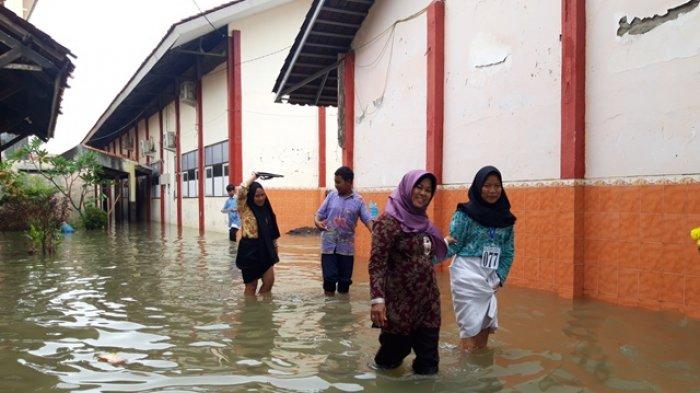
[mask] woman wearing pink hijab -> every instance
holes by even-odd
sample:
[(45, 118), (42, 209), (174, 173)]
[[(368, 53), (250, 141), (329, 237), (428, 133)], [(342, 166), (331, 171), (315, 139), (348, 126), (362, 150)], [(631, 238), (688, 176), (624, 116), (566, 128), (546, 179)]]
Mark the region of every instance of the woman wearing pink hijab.
[(377, 218), (373, 227), (371, 255), (369, 266), (373, 326), (381, 328), (380, 347), (375, 357), (377, 368), (388, 369), (399, 367), (406, 356), (413, 350), (416, 356), (412, 366), (415, 374), (437, 374), (439, 361), (438, 348), (440, 321), (440, 296), (433, 267), (434, 262), (443, 260), (448, 249), (440, 232), (428, 219), (426, 210), (435, 193), (437, 182), (434, 175), (424, 170), (413, 170), (404, 175), (397, 188), (390, 197), (384, 213)]

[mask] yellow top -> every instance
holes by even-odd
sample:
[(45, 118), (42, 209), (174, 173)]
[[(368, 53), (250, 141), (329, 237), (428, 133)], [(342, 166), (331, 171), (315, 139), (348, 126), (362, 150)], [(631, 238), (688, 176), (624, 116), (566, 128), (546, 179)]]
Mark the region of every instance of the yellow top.
[(258, 228), (256, 219), (251, 209), (246, 203), (246, 199), (248, 191), (248, 187), (242, 184), (239, 187), (237, 197), (237, 206), (241, 221), (241, 229), (242, 237), (254, 239), (258, 239)]

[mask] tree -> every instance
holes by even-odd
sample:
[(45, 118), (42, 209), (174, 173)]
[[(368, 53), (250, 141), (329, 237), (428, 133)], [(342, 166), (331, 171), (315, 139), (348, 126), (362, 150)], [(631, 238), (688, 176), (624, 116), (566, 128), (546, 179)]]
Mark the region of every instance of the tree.
[(34, 168), (35, 172), (48, 181), (68, 202), (73, 210), (83, 219), (86, 205), (90, 191), (95, 186), (109, 184), (102, 177), (103, 173), (102, 166), (98, 163), (97, 156), (94, 152), (82, 153), (71, 159), (60, 156), (50, 155), (43, 147), (41, 140), (33, 139), (29, 144), (20, 149), (11, 157), (11, 161), (17, 161), (21, 158)]

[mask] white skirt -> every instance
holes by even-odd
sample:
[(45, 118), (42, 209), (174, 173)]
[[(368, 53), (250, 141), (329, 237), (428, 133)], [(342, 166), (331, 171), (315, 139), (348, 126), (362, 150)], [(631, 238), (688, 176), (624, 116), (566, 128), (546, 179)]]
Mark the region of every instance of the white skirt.
[(494, 288), (500, 281), (494, 269), (485, 268), (481, 266), (481, 257), (469, 257), (455, 256), (450, 266), (451, 288), (454, 309), (461, 338), (475, 337), (481, 330), (488, 329), (492, 332), (498, 328), (497, 313), (497, 300)]

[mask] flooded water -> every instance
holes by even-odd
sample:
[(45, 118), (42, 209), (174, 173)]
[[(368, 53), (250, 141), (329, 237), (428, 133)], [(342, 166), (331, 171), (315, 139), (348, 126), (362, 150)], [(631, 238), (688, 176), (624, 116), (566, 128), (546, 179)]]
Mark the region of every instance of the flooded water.
[[(440, 274), (443, 314), (440, 350), (440, 373), (435, 377), (416, 377), (410, 372), (410, 356), (399, 369), (380, 373), (371, 368), (379, 331), (370, 328), (366, 261), (357, 261), (350, 297), (326, 299), (322, 294), (317, 237), (283, 238), (272, 299), (247, 301), (242, 298), (243, 286), (238, 270), (230, 267), (235, 249), (222, 234), (208, 233), (204, 239), (186, 230), (180, 238), (169, 228), (163, 233), (158, 225), (104, 233), (75, 234), (65, 240), (57, 256), (49, 258), (29, 257), (17, 246), (19, 235), (0, 233), (0, 391), (14, 392), (72, 391), (81, 392), (235, 392), (239, 391), (312, 392), (328, 391), (435, 392), (700, 392), (700, 322), (677, 314), (618, 307), (593, 301), (567, 301), (545, 292), (509, 287), (499, 291), (500, 329), (490, 342), (491, 349), (478, 355), (462, 356), (457, 348), (458, 334), (452, 313), (447, 272)], [(116, 366), (98, 360), (102, 353), (115, 353), (127, 362)]]

